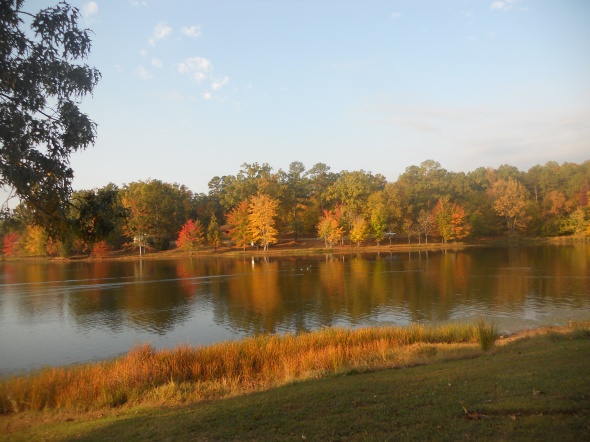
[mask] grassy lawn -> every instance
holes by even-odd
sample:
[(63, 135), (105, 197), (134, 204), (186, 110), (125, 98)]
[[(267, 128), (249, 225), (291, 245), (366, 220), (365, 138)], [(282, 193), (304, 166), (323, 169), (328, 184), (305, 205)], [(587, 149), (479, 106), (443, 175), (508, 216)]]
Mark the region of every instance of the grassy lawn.
[[(14, 413), (0, 417), (0, 440), (344, 440), (587, 440), (590, 430), (590, 332), (579, 330), (568, 333), (548, 332), (503, 343), (487, 353), (467, 359), (435, 363), (407, 368), (376, 371), (347, 371), (316, 380), (301, 381), (266, 391), (183, 406), (122, 407), (86, 413), (57, 411)], [(423, 346), (425, 352), (436, 352), (439, 347)]]

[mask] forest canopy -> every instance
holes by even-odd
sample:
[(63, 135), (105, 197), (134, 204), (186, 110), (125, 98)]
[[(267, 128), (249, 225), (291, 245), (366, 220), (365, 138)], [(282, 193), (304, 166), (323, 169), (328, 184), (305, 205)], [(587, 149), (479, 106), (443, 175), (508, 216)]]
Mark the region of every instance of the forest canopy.
[(11, 256), (67, 255), (86, 252), (98, 255), (107, 250), (126, 248), (162, 250), (176, 245), (192, 253), (204, 247), (216, 248), (223, 244), (243, 249), (254, 246), (266, 249), (280, 238), (315, 238), (327, 247), (338, 245), (382, 244), (391, 240), (413, 242), (454, 242), (506, 235), (545, 237), (564, 235), (590, 236), (590, 160), (580, 164), (549, 162), (523, 171), (505, 164), (497, 168), (481, 167), (467, 173), (446, 171), (437, 161), (427, 160), (416, 166), (410, 166), (394, 181), (387, 181), (383, 175), (362, 170), (333, 172), (327, 164), (319, 163), (308, 169), (300, 162), (291, 163), (288, 170), (275, 171), (268, 163), (243, 164), (237, 174), (210, 178), (208, 193), (194, 193), (185, 185), (152, 179), (126, 184), (120, 188), (111, 183), (99, 189), (73, 191), (69, 215), (73, 222), (64, 238), (55, 240), (33, 222), (35, 208), (25, 201), (5, 216), (0, 227), (4, 255)]

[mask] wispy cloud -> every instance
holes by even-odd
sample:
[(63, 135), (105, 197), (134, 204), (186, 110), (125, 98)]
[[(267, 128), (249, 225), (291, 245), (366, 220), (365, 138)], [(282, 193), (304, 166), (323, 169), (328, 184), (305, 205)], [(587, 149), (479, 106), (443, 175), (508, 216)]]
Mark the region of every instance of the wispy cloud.
[(147, 80), (152, 78), (152, 76), (150, 72), (144, 67), (142, 66), (140, 66), (136, 69), (136, 73), (138, 77), (144, 80)]
[(398, 11), (394, 11), (396, 12), (391, 13), (391, 17), (395, 19), (400, 18), (402, 15), (402, 13)]
[(229, 78), (228, 76), (224, 76), (224, 77), (216, 79), (213, 80), (211, 84), (211, 88), (216, 91), (220, 90), (222, 87), (229, 83)]
[(220, 91), (230, 82), (229, 76), (213, 76), (213, 65), (210, 60), (202, 57), (192, 57), (186, 59), (177, 65), (177, 70), (179, 74), (186, 75), (195, 83), (209, 87), (202, 90), (201, 97), (205, 100), (211, 100), (217, 97), (213, 94)]
[(132, 7), (136, 7), (143, 6), (143, 7), (147, 6), (147, 1), (134, 0), (130, 0), (130, 4)]
[(194, 25), (193, 26), (187, 27), (182, 27), (181, 30), (182, 34), (186, 36), (195, 38), (200, 36), (201, 34), (200, 26)]
[(510, 10), (516, 4), (518, 0), (497, 0), (492, 3), (490, 7), (491, 10), (506, 11)]
[(159, 22), (155, 27), (153, 33), (152, 38), (150, 38), (149, 43), (151, 46), (155, 46), (158, 41), (166, 39), (172, 32), (172, 28), (165, 23), (167, 22)]
[(208, 59), (200, 57), (193, 57), (186, 59), (182, 62), (178, 64), (178, 72), (181, 74), (187, 74), (190, 78), (198, 83), (200, 83), (207, 78), (210, 74), (213, 68), (212, 64)]
[(151, 62), (152, 66), (153, 66), (157, 68), (161, 68), (163, 65), (162, 61), (160, 59), (156, 58), (152, 58)]

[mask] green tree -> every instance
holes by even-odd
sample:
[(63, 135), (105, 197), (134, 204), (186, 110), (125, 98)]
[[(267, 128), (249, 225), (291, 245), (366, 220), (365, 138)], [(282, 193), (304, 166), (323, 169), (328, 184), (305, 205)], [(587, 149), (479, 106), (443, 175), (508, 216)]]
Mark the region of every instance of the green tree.
[(355, 217), (363, 212), (369, 197), (372, 193), (383, 189), (387, 180), (380, 174), (374, 175), (370, 172), (366, 172), (363, 170), (350, 172), (348, 171), (342, 171), (337, 179), (326, 192), (327, 200), (337, 202), (346, 207), (349, 212)]
[(213, 246), (215, 251), (217, 251), (217, 249), (221, 243), (221, 237), (219, 231), (219, 226), (217, 221), (217, 217), (213, 214), (210, 219), (207, 230), (207, 240), (210, 245)]
[(268, 188), (273, 179), (271, 166), (266, 163), (260, 165), (257, 163), (250, 164), (244, 163), (236, 176), (232, 176), (214, 177), (209, 183), (210, 195), (216, 197), (224, 208), (228, 210), (236, 206), (241, 202), (259, 193), (269, 194)]
[(279, 178), (284, 188), (282, 203), (286, 217), (286, 224), (290, 224), (291, 229), (294, 235), (294, 239), (296, 242), (301, 231), (301, 214), (304, 212), (308, 202), (309, 192), (309, 180), (306, 178), (305, 167), (302, 162), (292, 162), (289, 166), (289, 172), (279, 171)]
[(368, 199), (367, 206), (371, 234), (375, 240), (377, 245), (385, 238), (385, 234), (387, 230), (388, 224), (387, 211), (385, 203), (385, 199), (383, 191), (378, 191), (371, 194)]
[(80, 109), (80, 99), (92, 92), (100, 78), (100, 72), (80, 62), (89, 55), (91, 47), (90, 31), (78, 28), (79, 10), (65, 3), (33, 13), (23, 10), (24, 0), (0, 0), (0, 126), (0, 185), (12, 188), (17, 196), (33, 209), (34, 222), (47, 228), (52, 235), (59, 235), (68, 224), (69, 207), (67, 203), (70, 195), (73, 172), (69, 164), (70, 156), (94, 143), (97, 126)]
[(72, 194), (70, 216), (70, 222), (75, 236), (83, 242), (87, 248), (92, 249), (95, 242), (108, 240), (118, 246), (122, 244), (120, 238), (122, 234), (122, 229), (128, 213), (122, 205), (120, 191), (113, 183), (102, 188), (90, 190), (77, 191)]
[(310, 192), (310, 197), (317, 201), (318, 215), (322, 214), (326, 207), (326, 192), (334, 182), (338, 179), (339, 175), (334, 173), (330, 172), (330, 167), (323, 163), (316, 163), (308, 172)]
[(432, 160), (426, 160), (418, 166), (411, 166), (406, 168), (404, 172), (397, 181), (397, 185), (400, 189), (407, 206), (408, 215), (414, 219), (418, 217), (421, 210), (431, 211), (439, 198), (449, 194), (449, 189), (448, 172), (441, 167), (440, 163)]
[(188, 218), (186, 209), (189, 204), (190, 193), (187, 193), (183, 187), (177, 184), (171, 184), (156, 180), (149, 180), (130, 183), (123, 188), (122, 195), (123, 205), (128, 212), (126, 227), (127, 234), (139, 244), (141, 253), (141, 243), (145, 242), (148, 238), (152, 238), (157, 249), (162, 250), (167, 248), (169, 242), (176, 237), (177, 233)]

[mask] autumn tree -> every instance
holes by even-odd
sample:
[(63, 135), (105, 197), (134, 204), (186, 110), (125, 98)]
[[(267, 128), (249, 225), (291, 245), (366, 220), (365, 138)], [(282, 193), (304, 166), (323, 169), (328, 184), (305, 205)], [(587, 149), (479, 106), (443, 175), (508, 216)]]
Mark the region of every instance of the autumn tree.
[(204, 242), (204, 237), (203, 228), (199, 220), (195, 221), (189, 219), (182, 227), (178, 235), (176, 243), (177, 247), (184, 251), (187, 251), (191, 254), (199, 248)]
[(108, 253), (112, 250), (112, 246), (109, 245), (105, 240), (101, 240), (94, 243), (91, 250), (91, 255), (96, 258), (102, 258), (100, 259), (107, 257)]
[(358, 247), (368, 236), (370, 232), (369, 224), (366, 219), (358, 215), (353, 222), (352, 227), (350, 233), (350, 237), (351, 241), (356, 243)]
[(413, 221), (411, 219), (407, 218), (403, 220), (401, 229), (403, 234), (407, 237), (408, 241), (408, 244), (412, 243), (411, 242), (411, 237), (417, 233), (417, 228)]
[(47, 233), (43, 227), (35, 225), (28, 225), (25, 230), (21, 238), (21, 251), (28, 256), (45, 256), (47, 252), (46, 248), (48, 237)]
[(8, 232), (3, 238), (3, 246), (2, 251), (4, 255), (9, 256), (16, 256), (19, 254), (20, 250), (19, 244), (20, 240), (20, 235), (16, 232)]
[(461, 240), (467, 238), (471, 233), (471, 226), (468, 220), (468, 214), (465, 208), (457, 203), (453, 203), (451, 212), (452, 212), (451, 222), (452, 230), (452, 236), (454, 240)]
[(278, 232), (275, 228), (275, 218), (279, 202), (263, 194), (260, 194), (251, 198), (248, 209), (248, 228), (252, 241), (257, 242), (263, 247), (264, 251), (268, 251), (269, 244), (277, 243), (277, 236)]
[(213, 214), (210, 219), (207, 230), (207, 241), (210, 245), (214, 247), (215, 251), (217, 251), (217, 249), (221, 243), (221, 237), (219, 231), (219, 226), (217, 221), (217, 217)]
[(428, 244), (428, 237), (435, 225), (435, 220), (432, 214), (426, 210), (422, 209), (420, 212), (416, 221), (418, 227), (419, 235), (423, 234), (425, 238), (425, 243)]
[(562, 191), (552, 190), (546, 194), (543, 200), (543, 215), (544, 221), (542, 230), (545, 235), (556, 235), (562, 232), (566, 220), (566, 216), (572, 211), (573, 206), (572, 202), (568, 201), (566, 197)]
[(333, 245), (340, 242), (344, 232), (334, 212), (326, 210), (324, 210), (324, 214), (316, 228), (319, 238), (324, 239), (326, 247), (333, 247)]
[(440, 198), (437, 203), (433, 210), (433, 215), (436, 222), (437, 229), (439, 234), (443, 240), (443, 242), (447, 242), (454, 239), (454, 235), (452, 221), (452, 216), (453, 216), (451, 203), (448, 197)]
[(249, 202), (245, 200), (241, 202), (228, 213), (227, 218), (227, 223), (231, 226), (229, 230), (229, 236), (237, 248), (243, 248), (244, 251), (247, 246), (251, 244), (253, 240), (249, 228), (249, 224), (248, 220), (249, 216)]
[(505, 218), (507, 227), (510, 234), (514, 235), (516, 229), (525, 230), (527, 223), (526, 207), (529, 194), (525, 187), (513, 177), (508, 179), (499, 179), (494, 182), (488, 192), (489, 197), (491, 198), (493, 207), (498, 215)]
[(582, 235), (590, 233), (590, 222), (586, 220), (585, 210), (581, 208), (578, 208), (569, 215), (565, 221), (563, 230), (567, 233), (571, 233), (575, 235)]
[(34, 222), (47, 228), (52, 235), (59, 235), (62, 228), (68, 226), (68, 202), (73, 174), (70, 164), (71, 155), (93, 144), (96, 136), (96, 125), (80, 108), (80, 99), (92, 92), (100, 78), (100, 72), (81, 62), (89, 56), (91, 47), (90, 30), (78, 28), (79, 10), (63, 2), (35, 13), (23, 9), (24, 0), (2, 0), (0, 4), (0, 126), (0, 187), (9, 187), (33, 209)]

